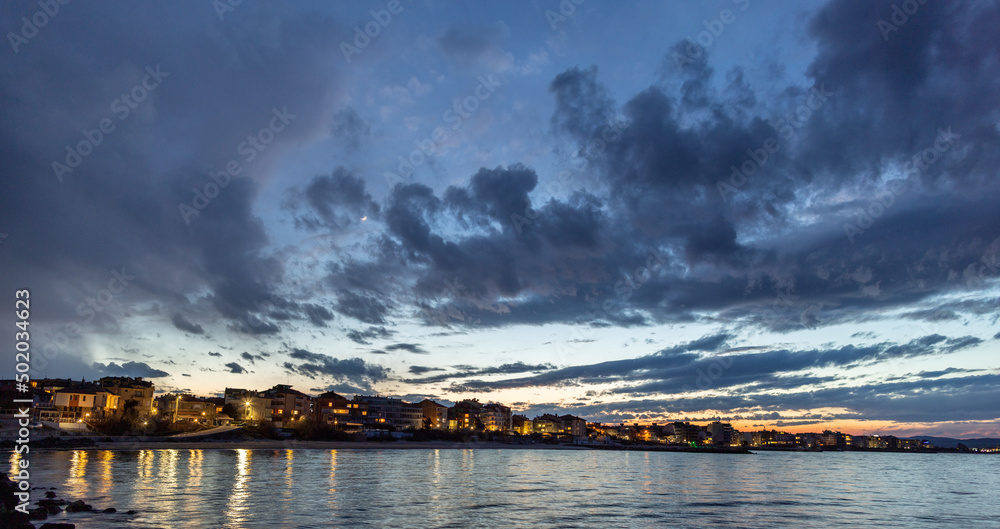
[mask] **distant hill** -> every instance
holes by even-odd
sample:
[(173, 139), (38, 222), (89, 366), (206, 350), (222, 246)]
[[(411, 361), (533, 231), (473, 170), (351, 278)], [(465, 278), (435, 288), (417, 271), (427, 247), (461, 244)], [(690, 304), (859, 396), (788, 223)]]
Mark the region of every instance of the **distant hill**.
[(960, 442), (970, 448), (991, 448), (1000, 446), (1000, 439), (996, 438), (960, 439), (942, 437), (923, 436), (919, 437), (909, 437), (905, 439), (927, 440), (934, 446), (946, 448), (956, 448)]

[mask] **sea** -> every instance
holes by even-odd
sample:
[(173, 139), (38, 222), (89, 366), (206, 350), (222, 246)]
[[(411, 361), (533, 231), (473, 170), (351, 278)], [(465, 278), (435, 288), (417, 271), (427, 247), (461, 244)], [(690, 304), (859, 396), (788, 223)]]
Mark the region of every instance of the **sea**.
[[(100, 510), (113, 506), (117, 513), (61, 513), (45, 521), (75, 523), (77, 528), (502, 528), (873, 527), (885, 528), (1000, 527), (1000, 455), (845, 452), (762, 452), (735, 454), (526, 449), (161, 449), (126, 451), (76, 450), (33, 453), (30, 462), (32, 486), (55, 487), (59, 498), (80, 499)], [(32, 502), (43, 497), (43, 490), (34, 490)], [(17, 454), (11, 454), (9, 464), (16, 465)]]

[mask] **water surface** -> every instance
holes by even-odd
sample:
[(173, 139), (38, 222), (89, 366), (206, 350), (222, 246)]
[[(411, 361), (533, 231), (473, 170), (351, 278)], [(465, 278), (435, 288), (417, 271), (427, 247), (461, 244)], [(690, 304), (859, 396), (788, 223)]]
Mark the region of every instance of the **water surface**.
[[(469, 449), (413, 450), (280, 450), (180, 449), (124, 451), (68, 451), (31, 454), (32, 485), (57, 487), (60, 498), (85, 500), (96, 508), (116, 507), (119, 514), (60, 514), (47, 521), (71, 521), (81, 528), (295, 528), (360, 527), (441, 528), (490, 527), (639, 528), (726, 526), (745, 527), (779, 526), (798, 527), (861, 526), (934, 528), (943, 526), (1000, 527), (1000, 457), (984, 455), (826, 452), (822, 453), (766, 452), (748, 455), (645, 452)], [(132, 516), (122, 514), (131, 508), (139, 512)], [(41, 491), (34, 491), (33, 501), (41, 498)]]

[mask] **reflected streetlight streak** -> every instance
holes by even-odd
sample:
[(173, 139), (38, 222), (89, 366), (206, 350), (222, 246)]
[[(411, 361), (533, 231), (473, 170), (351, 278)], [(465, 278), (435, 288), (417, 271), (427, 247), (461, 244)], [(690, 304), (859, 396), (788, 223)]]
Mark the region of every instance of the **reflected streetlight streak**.
[(248, 484), (250, 479), (251, 451), (247, 449), (237, 449), (237, 471), (232, 491), (226, 511), (226, 517), (232, 525), (241, 525), (247, 519), (247, 502), (249, 498)]

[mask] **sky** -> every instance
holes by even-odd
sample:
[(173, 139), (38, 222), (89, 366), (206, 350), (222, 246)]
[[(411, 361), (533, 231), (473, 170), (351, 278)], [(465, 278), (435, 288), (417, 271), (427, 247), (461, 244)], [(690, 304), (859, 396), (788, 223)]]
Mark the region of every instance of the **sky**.
[[(749, 0), (634, 2), (627, 7), (595, 0), (280, 2), (3, 2), (0, 21), (8, 46), (0, 55), (0, 293), (13, 306), (19, 289), (30, 291), (31, 377), (143, 376), (161, 391), (216, 395), (228, 387), (264, 389), (280, 383), (311, 393), (376, 394), (451, 402), (469, 398), (506, 403), (527, 416), (556, 411), (606, 423), (729, 420), (738, 428), (1000, 438), (1000, 38), (1000, 3), (835, 0), (767, 3)], [(19, 316), (8, 310), (2, 317), (12, 344)]]

